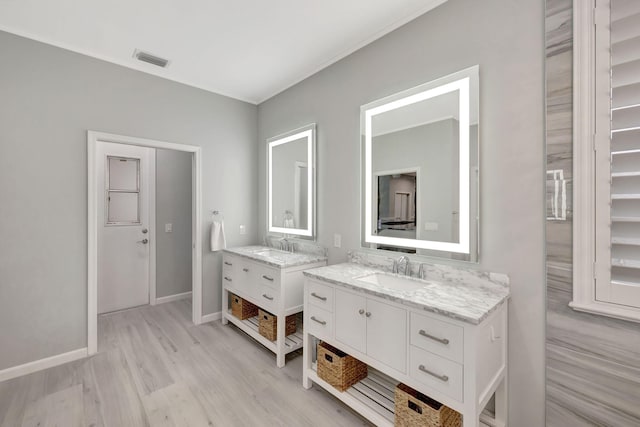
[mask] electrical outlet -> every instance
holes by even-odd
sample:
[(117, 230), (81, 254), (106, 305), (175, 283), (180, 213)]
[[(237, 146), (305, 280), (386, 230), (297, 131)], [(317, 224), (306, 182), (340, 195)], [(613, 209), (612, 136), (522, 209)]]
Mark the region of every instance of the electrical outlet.
[(239, 229), (240, 231), (240, 235), (246, 235), (246, 226), (244, 225), (240, 225)]
[(339, 248), (341, 247), (341, 235), (336, 233), (335, 235), (334, 233), (334, 247)]
[(166, 223), (165, 226), (165, 233), (172, 233), (172, 223)]

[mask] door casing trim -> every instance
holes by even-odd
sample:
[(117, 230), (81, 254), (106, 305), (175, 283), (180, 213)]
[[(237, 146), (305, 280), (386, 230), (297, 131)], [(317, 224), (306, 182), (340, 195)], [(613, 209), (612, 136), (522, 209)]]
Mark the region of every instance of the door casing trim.
[[(101, 193), (97, 188), (97, 143), (102, 142), (118, 143), (152, 148), (167, 149), (185, 152), (193, 153), (192, 164), (192, 222), (193, 226), (192, 235), (192, 317), (193, 323), (197, 325), (202, 323), (202, 196), (202, 170), (201, 147), (197, 146), (160, 141), (101, 132), (89, 130), (87, 134), (87, 155), (88, 187), (87, 216), (88, 242), (87, 252), (88, 256), (87, 283), (87, 345), (88, 355), (96, 354), (97, 350), (97, 302), (98, 226), (97, 222), (98, 212), (98, 198)], [(155, 300), (155, 296), (150, 302)]]

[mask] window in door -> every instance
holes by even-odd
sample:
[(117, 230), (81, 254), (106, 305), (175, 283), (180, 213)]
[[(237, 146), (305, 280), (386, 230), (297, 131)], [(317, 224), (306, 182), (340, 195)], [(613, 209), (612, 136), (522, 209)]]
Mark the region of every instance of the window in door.
[(107, 159), (106, 181), (107, 185), (106, 194), (106, 211), (107, 225), (140, 225), (140, 160), (135, 158), (126, 158), (122, 157), (108, 156)]

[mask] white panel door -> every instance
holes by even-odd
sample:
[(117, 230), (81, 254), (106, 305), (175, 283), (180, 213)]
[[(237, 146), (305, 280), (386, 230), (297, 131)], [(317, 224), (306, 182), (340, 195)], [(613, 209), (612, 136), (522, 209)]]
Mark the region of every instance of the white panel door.
[(366, 315), (367, 319), (366, 334), (367, 338), (366, 340), (367, 354), (371, 357), (401, 372), (406, 373), (406, 359), (407, 339), (406, 335), (407, 325), (407, 311), (401, 308), (395, 307), (375, 300), (367, 299), (367, 308)]
[(350, 346), (363, 353), (366, 353), (366, 319), (365, 315), (366, 309), (366, 299), (362, 296), (336, 289), (335, 292), (335, 336), (336, 340)]
[(155, 175), (155, 151), (150, 148), (103, 142), (99, 142), (97, 148), (100, 159), (97, 172), (98, 188), (102, 191), (98, 198), (98, 313), (103, 313), (149, 304), (150, 272), (150, 242), (154, 235), (153, 231), (149, 225), (150, 205), (149, 201), (151, 182)]

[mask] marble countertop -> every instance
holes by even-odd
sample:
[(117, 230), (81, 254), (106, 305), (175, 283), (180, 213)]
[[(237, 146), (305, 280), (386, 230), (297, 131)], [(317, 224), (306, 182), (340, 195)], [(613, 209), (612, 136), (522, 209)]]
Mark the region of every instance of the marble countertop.
[(224, 252), (261, 262), (267, 265), (278, 268), (285, 268), (326, 261), (328, 257), (314, 254), (298, 253), (293, 253), (265, 246), (242, 246), (244, 247), (226, 248)]
[[(371, 266), (354, 263), (343, 263), (304, 271), (305, 276), (345, 287), (351, 289), (358, 290), (411, 307), (421, 309), (476, 325), (480, 323), (492, 312), (508, 299), (510, 293), (507, 275), (471, 271), (448, 266), (432, 265), (425, 269), (428, 278), (424, 280), (390, 273)], [(425, 285), (417, 289), (401, 290), (362, 281), (357, 279), (373, 273), (381, 273), (408, 279)]]

